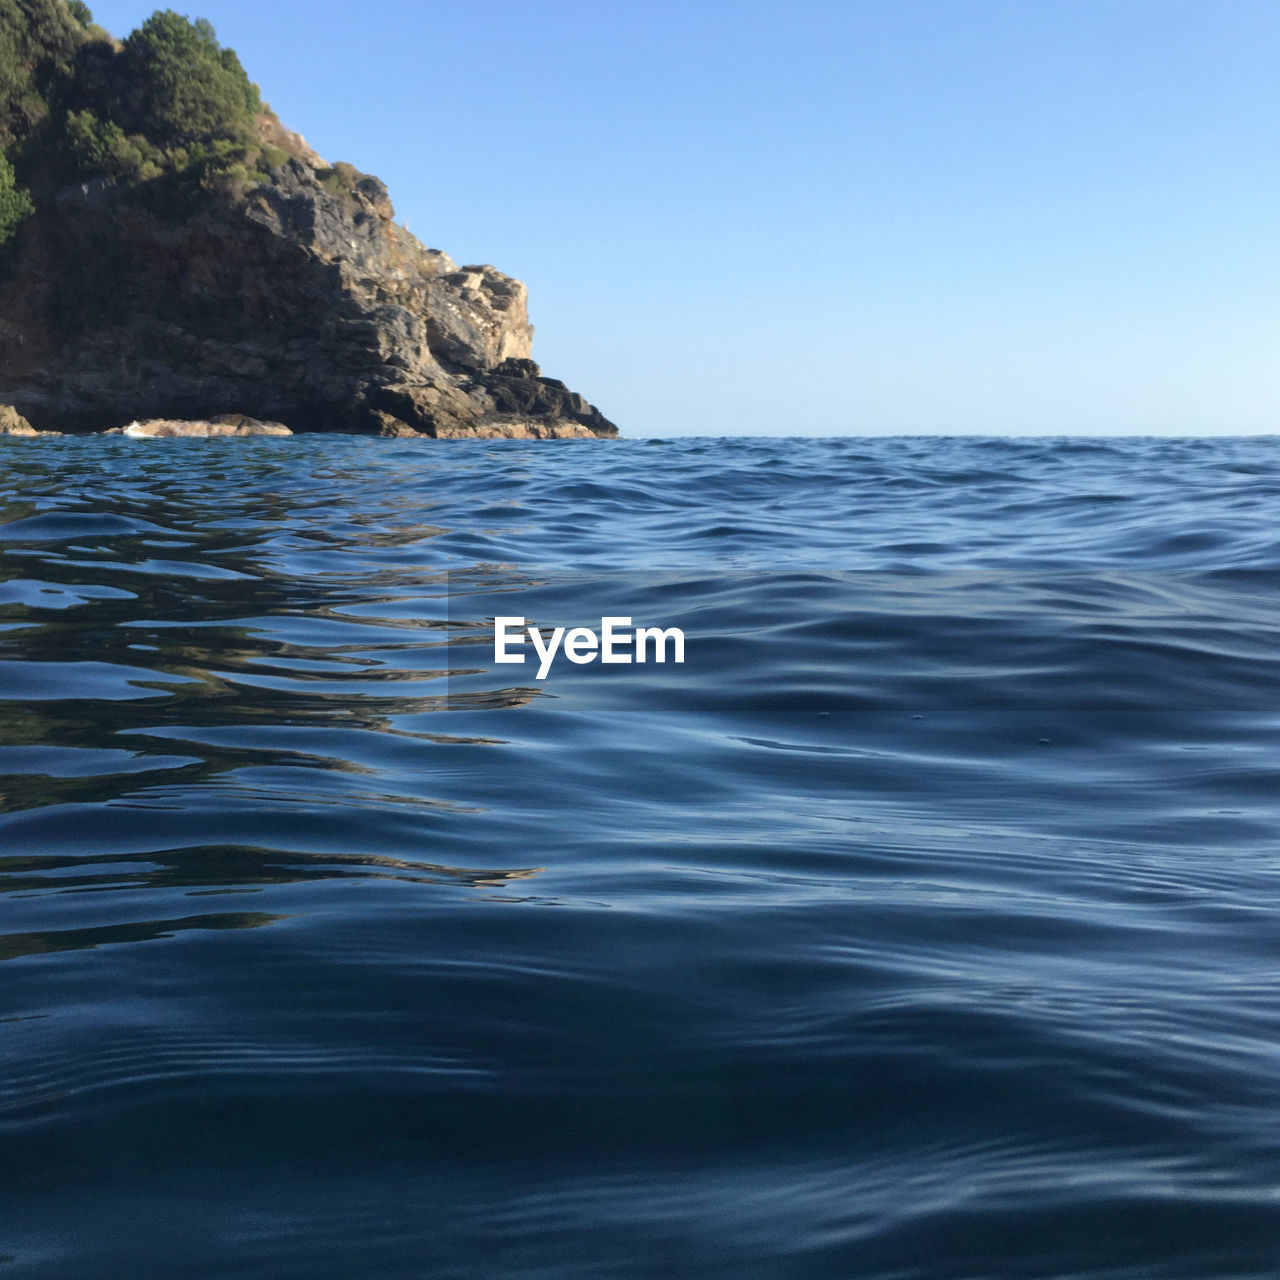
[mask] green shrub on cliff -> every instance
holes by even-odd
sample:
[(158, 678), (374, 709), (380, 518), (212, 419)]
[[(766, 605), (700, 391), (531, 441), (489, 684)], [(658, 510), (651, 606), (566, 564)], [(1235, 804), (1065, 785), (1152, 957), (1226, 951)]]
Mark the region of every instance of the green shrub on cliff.
[(125, 140), (124, 131), (112, 121), (102, 121), (91, 110), (68, 112), (66, 119), (66, 139), (67, 145), (78, 166), (88, 170), (106, 170), (112, 165), (115, 154)]
[(164, 173), (168, 157), (141, 135), (126, 136), (122, 128), (113, 121), (101, 121), (91, 110), (68, 112), (66, 119), (66, 146), (76, 169), (81, 172), (98, 172), (132, 184), (159, 177)]
[(12, 237), (18, 225), (33, 212), (33, 205), (29, 194), (24, 190), (16, 186), (14, 171), (7, 159), (0, 155), (0, 246), (6, 244)]
[(354, 165), (344, 161), (338, 161), (325, 170), (318, 171), (319, 182), (332, 193), (338, 195), (349, 195), (354, 192), (359, 182), (369, 176), (356, 169)]

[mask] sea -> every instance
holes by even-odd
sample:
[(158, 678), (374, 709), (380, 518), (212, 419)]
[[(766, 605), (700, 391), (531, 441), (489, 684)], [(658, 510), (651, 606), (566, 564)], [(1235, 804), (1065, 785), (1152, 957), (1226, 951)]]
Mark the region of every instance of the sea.
[[(99, 436), (0, 443), (0, 1280), (1262, 1280), (1280, 1266), (1280, 439), (697, 438), (608, 442), (400, 441), (314, 435), (287, 439), (136, 441)], [(562, 627), (580, 634), (540, 678), (530, 644)], [(493, 634), (502, 617), (525, 638), (498, 663)], [(624, 636), (608, 665), (591, 643), (607, 621)]]

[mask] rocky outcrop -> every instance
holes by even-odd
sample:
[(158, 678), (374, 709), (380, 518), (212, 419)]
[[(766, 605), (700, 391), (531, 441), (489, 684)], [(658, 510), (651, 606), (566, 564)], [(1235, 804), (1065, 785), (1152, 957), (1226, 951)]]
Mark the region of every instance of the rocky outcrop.
[(28, 421), (11, 405), (0, 404), (0, 435), (32, 437), (38, 434)]
[(262, 422), (239, 415), (224, 415), (212, 421), (151, 420), (131, 423), (122, 428), (111, 428), (104, 434), (116, 434), (136, 439), (200, 438), (215, 438), (265, 436), (293, 436), (293, 431), (283, 424)]
[(84, 432), (149, 420), (210, 420), (225, 412), (283, 424), (295, 431), (353, 431), (402, 436), (614, 437), (617, 429), (580, 396), (542, 374), (530, 357), (532, 336), (525, 285), (488, 265), (458, 266), (443, 252), (426, 247), (395, 222), (385, 185), (346, 166), (328, 167), (295, 135), (264, 119), (263, 143), (290, 152), (259, 181), (181, 195), (161, 183), (129, 187), (104, 179), (33, 188), (38, 214), (23, 225), (0, 280), (0, 401), (10, 401), (35, 427)]

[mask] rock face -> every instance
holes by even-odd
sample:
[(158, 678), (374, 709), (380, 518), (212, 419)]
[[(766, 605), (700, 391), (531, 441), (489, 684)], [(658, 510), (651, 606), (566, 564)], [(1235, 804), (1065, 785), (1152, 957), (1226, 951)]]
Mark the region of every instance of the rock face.
[(38, 434), (28, 421), (11, 405), (0, 404), (0, 435), (31, 437)]
[(445, 253), (427, 248), (396, 223), (384, 184), (342, 165), (329, 170), (298, 138), (263, 120), (264, 142), (294, 141), (289, 155), (258, 182), (184, 197), (97, 180), (35, 191), (38, 215), (23, 225), (0, 278), (0, 396), (35, 426), (83, 433), (150, 419), (200, 419), (229, 412), (282, 423), (296, 431), (355, 431), (386, 435), (552, 437), (616, 436), (617, 430), (591, 405), (533, 364), (525, 285), (490, 266), (457, 266)]

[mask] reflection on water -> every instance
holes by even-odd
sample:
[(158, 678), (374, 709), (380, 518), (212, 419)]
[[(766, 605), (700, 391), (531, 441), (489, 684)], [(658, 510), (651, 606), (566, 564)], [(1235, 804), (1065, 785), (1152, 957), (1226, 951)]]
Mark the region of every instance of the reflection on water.
[[(132, 1277), (725, 1277), (1258, 1277), (1274, 1270), (1277, 1211), (1280, 880), (1276, 731), (1280, 689), (1280, 461), (1268, 441), (699, 441), (578, 448), (306, 438), (138, 446), (125, 440), (0, 441), (0, 1263), (33, 1280)], [(491, 617), (593, 627), (608, 613), (688, 630), (685, 667), (557, 668), (545, 684), (491, 662)]]
[(46, 933), (0, 934), (0, 961), (56, 952), (88, 949), (115, 944), (142, 942), (172, 937), (175, 932), (191, 929), (244, 929), (261, 927), (284, 917), (242, 912), (192, 916), (186, 918)]
[(483, 870), (448, 867), (368, 854), (312, 855), (251, 848), (196, 846), (143, 854), (19, 857), (0, 857), (0, 893), (66, 892), (128, 889), (141, 886), (156, 889), (213, 889), (244, 886), (289, 884), (303, 881), (361, 877), (378, 877), (422, 884), (442, 883), (494, 887), (538, 874), (543, 868)]

